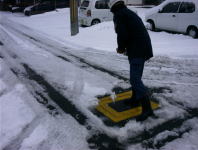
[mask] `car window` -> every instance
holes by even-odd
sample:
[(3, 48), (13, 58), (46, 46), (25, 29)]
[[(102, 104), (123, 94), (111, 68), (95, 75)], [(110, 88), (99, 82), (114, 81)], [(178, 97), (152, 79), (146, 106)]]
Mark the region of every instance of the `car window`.
[(97, 9), (109, 9), (108, 2), (107, 0), (98, 0), (97, 2), (96, 0), (95, 7)]
[(170, 3), (163, 7), (162, 11), (160, 12), (163, 13), (177, 13), (178, 11), (178, 7), (179, 9), (180, 2), (173, 2), (171, 3)]
[(51, 4), (50, 1), (46, 1), (41, 4), (43, 5), (50, 5)]
[(191, 2), (182, 2), (182, 3), (180, 7), (179, 13), (191, 13), (195, 11), (195, 4)]
[(84, 1), (81, 3), (81, 7), (88, 7), (89, 5), (89, 1)]

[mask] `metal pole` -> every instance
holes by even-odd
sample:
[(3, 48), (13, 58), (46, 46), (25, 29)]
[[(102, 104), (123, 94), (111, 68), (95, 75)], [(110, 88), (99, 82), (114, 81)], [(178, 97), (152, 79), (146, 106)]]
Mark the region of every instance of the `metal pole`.
[(78, 0), (70, 0), (70, 15), (71, 29), (71, 35), (73, 36), (79, 33), (78, 17)]

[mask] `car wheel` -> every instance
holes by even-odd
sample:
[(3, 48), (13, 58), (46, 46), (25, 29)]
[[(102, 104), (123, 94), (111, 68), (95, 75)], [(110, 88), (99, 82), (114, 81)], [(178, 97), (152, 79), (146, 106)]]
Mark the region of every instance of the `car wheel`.
[(31, 14), (31, 12), (29, 11), (25, 11), (25, 15), (28, 16), (32, 15)]
[(99, 21), (101, 20), (95, 19), (94, 19), (91, 23), (91, 25), (95, 25), (101, 22)]
[(188, 29), (188, 35), (192, 37), (193, 38), (197, 38), (198, 34), (198, 29), (194, 28), (196, 27), (192, 27)]
[(153, 31), (157, 30), (155, 28), (155, 23), (151, 20), (147, 21), (148, 23), (147, 28), (152, 31)]

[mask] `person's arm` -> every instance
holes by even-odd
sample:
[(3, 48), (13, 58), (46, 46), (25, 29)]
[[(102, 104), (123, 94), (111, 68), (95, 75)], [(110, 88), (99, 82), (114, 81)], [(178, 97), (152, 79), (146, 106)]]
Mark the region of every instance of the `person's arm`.
[(118, 46), (117, 51), (119, 53), (124, 53), (126, 50), (126, 44), (128, 39), (126, 38), (128, 38), (127, 33), (127, 29), (124, 21), (123, 18), (120, 17), (120, 19), (116, 19), (115, 22), (115, 31), (117, 34), (117, 42)]

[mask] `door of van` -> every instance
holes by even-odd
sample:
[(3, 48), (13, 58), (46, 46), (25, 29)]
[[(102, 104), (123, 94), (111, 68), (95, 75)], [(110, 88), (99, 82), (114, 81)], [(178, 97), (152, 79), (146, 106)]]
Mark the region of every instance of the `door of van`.
[(196, 7), (194, 3), (192, 2), (182, 2), (182, 3), (179, 10), (178, 19), (179, 17), (178, 22), (178, 32), (182, 32), (185, 33), (189, 25), (194, 25), (195, 27), (197, 23), (198, 25), (198, 13), (194, 12), (196, 11)]
[(162, 29), (165, 30), (173, 31), (177, 30), (178, 22), (178, 13), (179, 7), (181, 3), (182, 2), (171, 2), (167, 4), (162, 8), (162, 10), (158, 12), (156, 20), (156, 28)]
[(113, 16), (113, 15), (110, 11), (108, 4), (108, 1), (106, 0), (98, 0), (95, 2), (95, 6), (94, 6), (95, 8), (93, 9), (93, 13), (92, 13), (94, 18), (97, 18), (101, 20), (101, 21), (105, 21), (112, 20)]
[(90, 1), (89, 0), (85, 0), (81, 3), (79, 11), (79, 16), (87, 16), (87, 8), (89, 7), (90, 3)]

